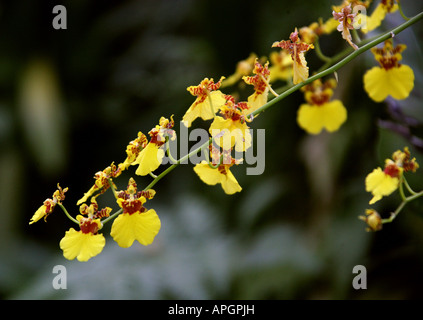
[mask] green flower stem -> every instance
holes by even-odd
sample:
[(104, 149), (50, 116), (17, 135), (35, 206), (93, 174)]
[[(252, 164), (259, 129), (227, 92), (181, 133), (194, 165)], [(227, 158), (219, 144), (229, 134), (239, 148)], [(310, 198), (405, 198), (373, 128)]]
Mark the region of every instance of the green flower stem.
[(123, 209), (122, 208), (120, 209), (110, 216), (102, 221), (102, 225), (104, 226), (104, 224), (105, 224), (116, 217), (117, 216), (123, 212)]
[(410, 196), (406, 198), (406, 201), (409, 202), (414, 200), (418, 198), (423, 196), (423, 191), (419, 191), (421, 192), (415, 193), (415, 194)]
[(314, 42), (314, 47), (316, 55), (320, 58), (318, 59), (320, 59), (325, 62), (331, 62), (332, 60), (333, 59), (327, 56), (322, 53), (321, 48), (319, 43), (319, 39), (316, 35), (316, 40)]
[(396, 212), (391, 213), (391, 216), (389, 218), (383, 219), (381, 221), (382, 224), (389, 223), (391, 223), (396, 217), (403, 208), (407, 203), (407, 201), (403, 201), (398, 207), (395, 211)]
[[(307, 79), (305, 81), (290, 87), (274, 98), (253, 112), (248, 115), (248, 119), (254, 117), (301, 88), (302, 87), (314, 81), (334, 72), (342, 67), (362, 53), (372, 48), (382, 42), (398, 34), (423, 18), (423, 11), (412, 18), (395, 28), (373, 39), (355, 50), (339, 62), (332, 66), (322, 71), (321, 71)], [(175, 163), (169, 167), (155, 178), (144, 190), (147, 190), (151, 188), (160, 180), (179, 165), (182, 162), (201, 151), (212, 143), (212, 137), (209, 140), (199, 147), (188, 154), (181, 158)], [(338, 55), (333, 58), (331, 62), (327, 62), (328, 66), (334, 61), (340, 58)], [(346, 53), (342, 52), (341, 58)], [(350, 47), (347, 52), (352, 50)]]
[(410, 196), (405, 198), (397, 208), (391, 215), (389, 218), (383, 219), (381, 220), (382, 224), (392, 222), (404, 207), (406, 204), (418, 198), (423, 196), (423, 191), (417, 192)]
[(213, 163), (208, 162), (209, 167), (213, 169), (217, 169), (222, 163), (221, 159), (218, 164), (217, 162), (217, 164), (216, 165), (211, 164)]
[(150, 172), (149, 174), (153, 179), (157, 178), (157, 175), (153, 174), (155, 173)]
[(220, 156), (219, 161), (216, 165), (213, 165), (212, 162), (209, 161), (209, 157), (208, 150), (205, 148), (202, 149), (206, 158), (206, 160), (210, 168), (215, 169), (217, 169), (223, 162), (223, 154)]
[(401, 15), (404, 19), (405, 20), (407, 21), (411, 19), (407, 17), (404, 13), (402, 9), (401, 1), (399, 0), (398, 0), (396, 1), (398, 5), (399, 11)]
[[(109, 221), (113, 219), (120, 214), (123, 210), (122, 208), (115, 213), (102, 221), (102, 225), (106, 224)], [(117, 192), (114, 186), (112, 178), (108, 178), (108, 181), (111, 189), (113, 193), (115, 198), (118, 199)]]
[(403, 182), (405, 179), (403, 175), (402, 175), (399, 182), (399, 192), (401, 197), (403, 201), (406, 201), (406, 199), (403, 188)]
[(174, 169), (182, 162), (189, 159), (192, 156), (197, 154), (203, 150), (204, 148), (208, 148), (208, 146), (212, 143), (213, 139), (214, 138), (210, 138), (209, 140), (199, 147), (186, 155), (178, 160), (173, 164), (170, 166), (155, 178), (148, 186), (144, 188), (144, 191), (150, 189), (160, 180)]
[(58, 204), (62, 210), (66, 215), (69, 219), (78, 225), (79, 225), (79, 221), (72, 217), (68, 212), (64, 206), (60, 203), (58, 203)]
[(413, 190), (412, 189), (405, 178), (404, 176), (403, 179), (404, 184), (409, 192), (413, 195), (416, 195), (416, 192)]
[[(419, 192), (418, 193), (412, 190), (404, 176), (403, 174), (399, 183), (399, 190), (401, 197), (403, 200), (399, 206), (397, 208), (391, 215), (389, 218), (380, 220), (383, 223), (388, 223), (392, 222), (404, 207), (406, 204), (422, 196), (423, 196), (423, 191)], [(406, 197), (404, 193), (403, 186), (404, 185), (405, 185), (407, 189), (411, 194), (410, 196)]]
[(361, 43), (361, 39), (359, 35), (358, 34), (357, 29), (352, 29), (352, 32), (351, 32), (355, 42), (360, 43)]
[(166, 136), (166, 143), (165, 148), (166, 146), (166, 152), (169, 159), (171, 160), (172, 164), (176, 164), (177, 162), (177, 160), (171, 155), (170, 150), (169, 142), (169, 138), (170, 137)]
[[(338, 62), (344, 58), (349, 54), (355, 50), (350, 46), (348, 46), (348, 47), (334, 56), (329, 59), (321, 68), (319, 68), (318, 72), (325, 70), (331, 66), (335, 63)], [(379, 35), (364, 39), (360, 41), (356, 44), (360, 47), (379, 38), (381, 36)]]
[(115, 198), (118, 199), (117, 194), (117, 192), (114, 186), (112, 178), (108, 178), (108, 180), (110, 187), (111, 188)]
[(207, 90), (206, 89), (207, 94), (207, 98), (208, 98), (211, 111), (212, 115), (213, 113), (213, 119), (216, 115), (216, 113), (215, 113), (211, 97), (210, 92)]

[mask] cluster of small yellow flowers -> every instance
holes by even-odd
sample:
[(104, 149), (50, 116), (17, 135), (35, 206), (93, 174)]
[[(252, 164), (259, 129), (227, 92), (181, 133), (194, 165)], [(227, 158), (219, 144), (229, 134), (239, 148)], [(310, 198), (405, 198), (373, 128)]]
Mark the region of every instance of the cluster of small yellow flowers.
[[(160, 164), (164, 152), (161, 148), (168, 139), (175, 139), (176, 135), (173, 129), (174, 124), (173, 117), (169, 119), (161, 117), (158, 125), (149, 132), (150, 142), (142, 132), (139, 132), (137, 138), (131, 141), (126, 148), (126, 159), (117, 166), (113, 163), (105, 169), (94, 174), (95, 183), (76, 204), (80, 206), (76, 219), (72, 218), (64, 207), (61, 207), (68, 217), (79, 226), (79, 232), (72, 228), (67, 231), (59, 244), (65, 258), (71, 260), (86, 261), (102, 252), (106, 242), (105, 237), (99, 233), (105, 223), (114, 218), (111, 230), (111, 236), (120, 246), (126, 248), (131, 246), (136, 239), (142, 246), (151, 244), (160, 229), (161, 224), (156, 212), (152, 209), (148, 210), (143, 206), (146, 201), (154, 197), (156, 191), (149, 189), (138, 192), (134, 178), (129, 179), (127, 190), (118, 192), (113, 180), (119, 177), (123, 171), (128, 169), (132, 165), (138, 165), (137, 174), (144, 175), (153, 172)], [(53, 195), (53, 199), (47, 199), (30, 220), (31, 224), (50, 214), (57, 204), (61, 206), (68, 188), (62, 189), (58, 184), (58, 188)], [(107, 207), (100, 210), (96, 199), (103, 194), (109, 189), (112, 189), (120, 209), (111, 216), (112, 209)], [(90, 205), (86, 204), (90, 197)]]
[[(267, 103), (270, 86), (270, 77), (269, 62), (261, 63), (253, 53), (248, 59), (241, 61), (235, 73), (227, 78), (231, 81), (225, 83), (225, 77), (221, 77), (218, 83), (206, 78), (197, 86), (188, 86), (188, 91), (197, 98), (186, 112), (183, 119), (188, 127), (198, 116), (204, 120), (213, 120), (209, 128), (212, 158), (212, 162), (204, 161), (195, 165), (194, 170), (201, 180), (207, 184), (212, 185), (221, 184), (223, 191), (227, 194), (232, 194), (242, 190), (229, 168), (234, 165), (242, 164), (242, 159), (236, 159), (231, 156), (232, 150), (243, 153), (252, 146), (252, 138), (248, 124), (255, 118), (251, 114)], [(237, 81), (242, 79), (246, 85), (253, 85), (254, 92), (248, 97), (247, 101), (237, 101), (233, 95), (224, 94), (219, 90), (222, 84), (226, 86), (232, 85)]]
[[(161, 227), (161, 222), (154, 209), (146, 209), (144, 204), (155, 196), (155, 191), (149, 188), (138, 191), (135, 179), (131, 178), (125, 191), (116, 191), (115, 179), (132, 166), (138, 166), (134, 173), (140, 176), (151, 175), (158, 181), (153, 172), (161, 166), (165, 151), (169, 151), (167, 141), (176, 139), (173, 116), (169, 118), (161, 117), (158, 124), (148, 132), (149, 139), (140, 131), (135, 139), (126, 146), (126, 159), (117, 165), (113, 163), (105, 169), (94, 174), (94, 184), (77, 203), (80, 207), (80, 213), (75, 219), (70, 216), (66, 209), (62, 208), (66, 215), (79, 226), (79, 231), (72, 228), (67, 231), (60, 244), (64, 257), (70, 260), (86, 261), (102, 252), (106, 242), (104, 235), (99, 233), (105, 223), (114, 219), (110, 234), (120, 247), (128, 248), (136, 241), (143, 245), (148, 245), (153, 242)], [(190, 126), (198, 116), (204, 120), (213, 120), (210, 126), (210, 150), (212, 154), (211, 162), (203, 161), (193, 168), (203, 182), (210, 185), (220, 184), (225, 193), (232, 194), (243, 190), (240, 186), (230, 170), (231, 166), (240, 164), (243, 160), (233, 158), (231, 154), (232, 150), (243, 152), (251, 147), (251, 136), (247, 122), (251, 122), (253, 117), (249, 114), (266, 103), (270, 85), (268, 63), (261, 65), (256, 58), (251, 72), (242, 75), (243, 80), (254, 87), (254, 92), (246, 102), (236, 102), (233, 96), (223, 94), (219, 89), (224, 78), (223, 76), (216, 84), (213, 79), (206, 78), (197, 86), (191, 86), (186, 89), (197, 98), (186, 112), (183, 118), (184, 124)], [(57, 203), (61, 205), (67, 188), (62, 190), (59, 186), (52, 199), (47, 199), (42, 207), (35, 213), (30, 222), (32, 224), (51, 213)], [(111, 208), (98, 209), (97, 198), (109, 189), (113, 191), (119, 210), (113, 213)], [(90, 205), (85, 203), (90, 200)]]
[[(242, 189), (229, 169), (232, 165), (237, 165), (243, 160), (231, 158), (231, 153), (234, 148), (238, 152), (243, 152), (250, 148), (252, 139), (247, 122), (253, 121), (248, 115), (266, 103), (269, 90), (269, 75), (268, 62), (264, 66), (255, 59), (255, 64), (252, 72), (255, 76), (245, 75), (242, 78), (246, 83), (254, 86), (254, 93), (248, 97), (248, 102), (244, 101), (236, 102), (234, 97), (230, 95), (225, 95), (219, 91), (210, 92), (209, 89), (204, 90), (204, 86), (190, 87), (188, 88), (198, 88), (197, 91), (193, 90), (188, 90), (198, 96), (194, 103), (185, 114), (184, 119), (193, 119), (193, 115), (201, 114), (195, 108), (203, 108), (216, 111), (212, 115), (213, 121), (210, 126), (209, 131), (212, 138), (212, 165), (207, 161), (203, 161), (195, 166), (194, 170), (203, 182), (210, 185), (214, 185), (220, 183), (225, 193), (230, 194), (241, 191)], [(216, 164), (215, 157), (216, 153), (223, 162)], [(215, 86), (210, 89), (216, 90), (220, 86)], [(201, 118), (208, 120), (209, 116)], [(201, 82), (208, 82), (207, 78)]]
[[(367, 192), (371, 192), (373, 197), (369, 202), (369, 204), (373, 204), (382, 199), (382, 197), (390, 195), (399, 188), (403, 201), (408, 202), (403, 193), (403, 183), (410, 191), (411, 189), (405, 179), (404, 173), (409, 172), (416, 172), (419, 166), (415, 158), (412, 159), (408, 147), (405, 147), (403, 151), (399, 150), (395, 151), (390, 159), (386, 159), (383, 171), (380, 167), (375, 169), (369, 174), (367, 176), (365, 180), (365, 187)], [(374, 231), (380, 230), (382, 227), (383, 220), (381, 220), (380, 215), (374, 210), (369, 209), (366, 213), (366, 217), (360, 216), (360, 219), (364, 220), (369, 226), (369, 230)], [(414, 195), (417, 193), (411, 191)]]
[[(377, 27), (388, 13), (395, 12), (399, 6), (392, 0), (382, 0), (369, 18), (365, 13), (366, 9), (371, 5), (371, 1), (345, 0), (341, 4), (332, 6), (332, 16), (324, 21), (321, 17), (315, 22), (295, 30), (290, 35), (289, 40), (276, 41), (271, 45), (282, 50), (270, 52), (269, 60), (263, 68), (268, 70), (268, 74), (261, 74), (257, 67), (264, 65), (259, 63), (256, 54), (252, 54), (246, 59), (239, 62), (235, 73), (222, 83), (226, 86), (231, 85), (242, 78), (246, 83), (255, 85), (256, 92), (248, 98), (251, 113), (258, 108), (253, 104), (262, 105), (267, 102), (268, 93), (269, 89), (276, 95), (268, 84), (281, 80), (298, 84), (307, 80), (309, 76), (309, 68), (304, 54), (311, 49), (315, 49), (317, 55), (327, 62), (332, 60), (321, 53), (318, 41), (321, 36), (331, 34), (334, 30), (338, 30), (351, 47), (357, 50), (358, 46), (353, 42), (351, 32), (359, 29), (364, 33)], [(392, 38), (385, 42), (385, 49), (372, 48), (372, 51), (382, 67), (374, 67), (364, 75), (364, 87), (366, 91), (373, 100), (380, 102), (390, 95), (396, 99), (402, 99), (407, 98), (414, 86), (414, 75), (412, 69), (397, 62), (401, 60), (401, 52), (405, 49), (405, 45), (400, 45), (392, 49)], [(340, 100), (331, 101), (327, 100), (319, 103), (308, 103), (301, 106), (298, 114), (297, 121), (301, 127), (311, 134), (319, 133), (324, 128), (331, 132), (336, 131), (346, 120), (346, 111)], [(330, 91), (333, 95), (333, 90), (326, 88), (326, 92)], [(205, 102), (205, 95), (199, 100)], [(247, 72), (256, 74), (250, 77)], [(206, 104), (206, 109), (210, 110), (210, 106)], [(257, 86), (264, 89), (257, 91)], [(322, 120), (324, 113), (327, 120)], [(321, 116), (314, 117), (314, 113)], [(210, 114), (205, 118), (211, 118)], [(328, 123), (327, 127), (322, 123)], [(375, 20), (379, 21), (376, 26)], [(320, 94), (316, 91), (315, 96)], [(220, 104), (222, 99), (220, 94)]]
[[(384, 101), (389, 95), (395, 99), (400, 100), (407, 98), (414, 87), (414, 72), (409, 66), (398, 63), (403, 59), (401, 54), (406, 48), (405, 44), (400, 44), (394, 47), (392, 38), (385, 41), (384, 47), (380, 49), (375, 47), (371, 50), (380, 66), (374, 67), (366, 72), (363, 77), (364, 88), (370, 98), (376, 102)], [(358, 49), (358, 46), (352, 42), (352, 38), (350, 30), (360, 29), (363, 34), (375, 29), (380, 26), (382, 21), (388, 13), (396, 12), (399, 8), (397, 3), (393, 0), (381, 0), (376, 7), (370, 16), (366, 16), (363, 12), (358, 13), (353, 11), (354, 6), (358, 6), (365, 9), (369, 7), (371, 1), (362, 2), (362, 1), (345, 0), (341, 6), (333, 6), (333, 18), (339, 22), (337, 30), (341, 32), (343, 37), (354, 49)]]
[[(391, 33), (391, 38), (385, 40), (382, 48), (374, 47), (370, 50), (379, 64), (378, 66), (373, 67), (363, 75), (363, 83), (364, 89), (370, 98), (376, 102), (381, 102), (390, 97), (397, 100), (403, 100), (409, 97), (414, 87), (414, 82), (415, 78), (413, 70), (407, 65), (400, 63), (403, 59), (402, 54), (407, 47), (404, 43), (394, 46), (393, 36), (395, 34)], [(409, 149), (404, 147), (404, 151), (397, 150), (392, 156), (392, 159), (386, 159), (384, 168), (376, 168), (365, 178), (365, 187), (367, 192), (371, 192), (373, 196), (368, 204), (374, 204), (385, 196), (389, 196), (398, 189), (403, 202), (398, 207), (391, 215), (390, 218), (382, 219), (379, 213), (372, 209), (366, 210), (366, 216), (359, 217), (368, 224), (368, 231), (377, 231), (382, 229), (383, 223), (392, 222), (407, 202), (423, 195), (423, 192), (417, 193), (412, 190), (405, 179), (404, 172), (415, 172), (418, 167), (415, 158), (411, 159)], [(389, 0), (381, 0), (376, 6), (371, 15), (366, 17), (363, 13), (358, 14), (355, 18), (365, 22), (360, 29), (365, 34), (379, 27), (387, 14), (397, 12), (399, 8), (399, 1)], [(404, 187), (411, 193), (411, 197), (406, 197), (404, 193)], [(369, 7), (369, 3), (359, 3), (366, 8)], [(405, 19), (408, 20), (403, 14), (401, 10), (399, 10)]]
[[(357, 51), (358, 46), (353, 42), (351, 32), (359, 29), (365, 34), (379, 26), (387, 13), (397, 12), (399, 6), (392, 0), (383, 0), (379, 2), (370, 17), (365, 15), (365, 10), (370, 7), (371, 1), (345, 0), (338, 6), (333, 6), (332, 17), (324, 23), (320, 20), (300, 29), (299, 34), (304, 42), (316, 45), (316, 52), (326, 61), (331, 59), (321, 55), (318, 43), (319, 36), (331, 33), (335, 28), (341, 33), (343, 38)], [(393, 39), (390, 38), (384, 42), (384, 48), (373, 47), (371, 51), (379, 63), (379, 67), (374, 67), (366, 72), (363, 76), (364, 89), (372, 100), (376, 102), (381, 102), (389, 96), (398, 100), (407, 99), (414, 87), (414, 72), (409, 66), (399, 63), (402, 59), (401, 53), (407, 48), (403, 43), (393, 47)], [(336, 131), (346, 119), (346, 113), (341, 101), (337, 100), (330, 103), (333, 107), (331, 111), (327, 108), (310, 108), (319, 104), (309, 102), (306, 97), (308, 103), (301, 106), (298, 113), (297, 121), (301, 127), (309, 133), (314, 134), (318, 133), (325, 127), (322, 123), (322, 118), (324, 114), (334, 121), (326, 121), (333, 124), (332, 128), (326, 127), (327, 131)], [(286, 47), (288, 43), (283, 41), (281, 45), (275, 42), (274, 46)], [(300, 68), (308, 78), (308, 68)], [(269, 68), (273, 71), (273, 65)], [(324, 93), (320, 96), (326, 97)], [(296, 64), (304, 66), (306, 64)], [(304, 81), (305, 77), (299, 82)], [(295, 79), (294, 84), (298, 83)]]
[[(365, 34), (379, 26), (387, 14), (402, 9), (392, 0), (381, 0), (371, 15), (367, 17), (363, 12), (357, 13), (355, 7), (368, 8), (371, 1), (346, 0), (339, 6), (333, 6), (332, 15), (324, 23), (322, 19), (290, 32), (289, 40), (275, 41), (270, 47), (279, 49), (270, 53), (268, 61), (265, 57), (259, 58), (254, 53), (237, 64), (235, 73), (227, 77), (222, 76), (216, 83), (213, 78), (204, 78), (197, 86), (188, 86), (187, 91), (196, 98), (182, 117), (183, 124), (189, 128), (197, 118), (211, 122), (208, 132), (209, 140), (201, 146), (178, 160), (173, 159), (170, 154), (169, 141), (176, 139), (173, 116), (169, 118), (161, 117), (158, 124), (149, 131), (147, 136), (139, 130), (136, 138), (126, 144), (126, 159), (116, 166), (113, 161), (109, 167), (94, 174), (94, 184), (76, 203), (80, 213), (73, 219), (62, 203), (69, 188), (62, 189), (58, 184), (52, 198), (47, 199), (31, 218), (30, 225), (51, 214), (57, 205), (62, 209), (69, 219), (79, 226), (79, 231), (71, 227), (59, 243), (65, 259), (86, 261), (101, 253), (106, 243), (106, 237), (100, 231), (106, 223), (113, 220), (110, 235), (120, 247), (128, 248), (136, 241), (144, 246), (152, 244), (161, 228), (161, 222), (155, 210), (145, 208), (145, 203), (153, 198), (156, 192), (152, 188), (161, 178), (186, 159), (204, 150), (206, 159), (195, 165), (193, 170), (206, 185), (220, 185), (224, 193), (231, 195), (240, 192), (242, 188), (231, 171), (232, 166), (241, 164), (244, 160), (238, 156), (252, 147), (252, 136), (249, 125), (263, 111), (292, 92), (301, 89), (306, 103), (301, 104), (297, 113), (297, 124), (309, 134), (318, 134), (324, 130), (331, 132), (337, 131), (347, 119), (347, 111), (341, 100), (332, 99), (338, 80), (336, 72), (343, 63), (334, 64), (338, 59), (325, 56), (320, 50), (319, 37), (338, 30), (357, 55), (369, 49), (365, 46), (358, 48), (360, 40), (356, 33), (359, 28)], [(373, 101), (380, 102), (390, 96), (396, 99), (406, 99), (414, 88), (414, 73), (410, 67), (399, 63), (406, 46), (401, 43), (394, 48), (392, 38), (385, 41), (384, 47), (370, 49), (381, 66), (370, 69), (363, 75), (364, 89)], [(404, 172), (415, 172), (418, 167), (415, 158), (411, 158), (408, 148), (395, 152), (385, 163), (384, 169), (374, 169), (365, 179), (365, 189), (373, 195), (370, 205), (399, 189), (405, 203), (423, 195), (412, 190), (404, 178)], [(151, 176), (154, 180), (141, 191), (132, 177), (128, 181), (126, 190), (117, 191), (115, 180), (132, 166), (137, 166), (135, 174), (139, 176)], [(305, 54), (311, 49), (325, 64), (321, 69), (331, 66), (323, 72), (310, 78)], [(378, 231), (386, 221), (372, 208), (359, 218), (367, 223), (369, 231)], [(109, 207), (100, 209), (96, 199), (108, 190), (112, 190), (118, 208), (115, 212)], [(244, 89), (253, 91), (244, 102), (237, 93), (225, 94), (220, 89), (231, 86), (239, 82)], [(290, 88), (280, 95), (271, 87), (279, 80), (285, 81)], [(155, 171), (163, 164), (166, 151), (171, 161), (171, 166), (156, 176)], [(321, 81), (327, 74), (335, 72), (336, 79)], [(412, 195), (406, 199), (402, 190), (403, 184)], [(388, 37), (388, 33), (374, 42), (380, 43)], [(275, 101), (268, 101), (270, 92), (275, 97)], [(344, 59), (344, 64), (353, 59), (353, 53), (349, 59)], [(367, 26), (359, 23), (367, 20)], [(352, 42), (353, 34), (357, 43)]]
[[(116, 192), (117, 202), (121, 210), (117, 212), (118, 216), (114, 221), (112, 226), (111, 233), (112, 238), (117, 242), (119, 246), (126, 248), (131, 246), (135, 240), (144, 245), (148, 245), (152, 243), (160, 228), (161, 224), (156, 212), (152, 209), (148, 210), (143, 206), (147, 199), (151, 199), (155, 196), (155, 191), (151, 189), (144, 191), (137, 191), (135, 180), (131, 177), (126, 191)], [(103, 227), (102, 218), (110, 218), (111, 208), (107, 207), (100, 210), (96, 200), (97, 195), (91, 197), (90, 205), (83, 203), (79, 209), (80, 214), (73, 221), (78, 224), (80, 230), (76, 231), (74, 228), (70, 228), (62, 239), (59, 244), (65, 258), (71, 260), (86, 261), (102, 252), (106, 242), (104, 235), (98, 233)], [(32, 218), (30, 224), (34, 223), (51, 212), (55, 204), (60, 204), (64, 198), (63, 194), (67, 189), (62, 190), (59, 186), (59, 190), (55, 192), (54, 200), (48, 201), (46, 206), (36, 212)]]
[(297, 115), (297, 121), (299, 126), (311, 134), (316, 134), (320, 133), (322, 129), (326, 129), (329, 133), (338, 130), (341, 125), (347, 120), (347, 112), (341, 100), (331, 100), (336, 83), (335, 79), (330, 79), (323, 83), (319, 78), (308, 85), (301, 88), (305, 93), (306, 104), (302, 104), (299, 109)]
[(370, 98), (377, 102), (381, 102), (390, 96), (397, 100), (401, 100), (408, 97), (414, 86), (414, 72), (410, 67), (399, 63), (402, 59), (401, 53), (406, 49), (406, 45), (403, 44), (393, 47), (393, 39), (389, 39), (385, 41), (383, 48), (372, 48), (371, 51), (380, 65), (379, 67), (374, 67), (366, 72), (364, 75), (364, 87)]

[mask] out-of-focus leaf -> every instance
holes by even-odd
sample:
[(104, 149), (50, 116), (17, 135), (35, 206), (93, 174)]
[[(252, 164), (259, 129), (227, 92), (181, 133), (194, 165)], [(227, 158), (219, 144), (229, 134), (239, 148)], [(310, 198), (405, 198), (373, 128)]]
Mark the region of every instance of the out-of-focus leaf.
[(40, 59), (33, 59), (24, 70), (21, 81), (19, 91), (19, 105), (20, 117), (29, 149), (37, 166), (45, 175), (56, 174), (66, 166), (67, 156), (66, 130), (67, 124), (63, 108), (63, 103), (57, 76), (53, 67), (48, 61)]

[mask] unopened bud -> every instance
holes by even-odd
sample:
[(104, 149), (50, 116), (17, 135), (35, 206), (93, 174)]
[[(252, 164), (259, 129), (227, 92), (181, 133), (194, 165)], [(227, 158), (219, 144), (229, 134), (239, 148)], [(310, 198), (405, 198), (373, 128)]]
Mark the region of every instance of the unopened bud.
[(366, 222), (368, 226), (367, 231), (378, 231), (382, 229), (382, 221), (381, 217), (378, 212), (372, 209), (366, 209), (366, 216), (359, 216), (359, 220), (360, 219)]

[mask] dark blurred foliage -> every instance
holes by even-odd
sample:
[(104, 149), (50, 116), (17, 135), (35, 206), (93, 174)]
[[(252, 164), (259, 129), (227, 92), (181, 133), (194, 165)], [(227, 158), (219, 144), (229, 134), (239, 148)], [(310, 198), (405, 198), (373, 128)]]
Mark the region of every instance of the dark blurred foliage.
[[(394, 39), (407, 44), (403, 62), (413, 67), (416, 78), (412, 96), (401, 102), (373, 103), (363, 90), (362, 74), (375, 63), (370, 51), (338, 70), (339, 83), (336, 94), (348, 109), (348, 120), (337, 133), (308, 136), (295, 122), (297, 108), (304, 100), (301, 92), (297, 92), (266, 111), (252, 125), (253, 129), (266, 128), (266, 170), (261, 176), (247, 176), (243, 165), (232, 170), (243, 188), (241, 193), (227, 197), (219, 186), (211, 187), (202, 183), (189, 165), (181, 165), (156, 185), (157, 196), (147, 204), (155, 208), (162, 221), (162, 230), (150, 247), (119, 248), (107, 234), (111, 226), (105, 225), (106, 246), (101, 254), (86, 263), (65, 260), (58, 245), (66, 230), (74, 226), (58, 208), (47, 220), (28, 226), (29, 219), (46, 198), (51, 197), (57, 184), (70, 188), (64, 204), (73, 215), (79, 213), (75, 202), (93, 185), (93, 173), (124, 160), (126, 145), (141, 131), (146, 133), (157, 124), (160, 117), (174, 115), (178, 131), (180, 119), (194, 99), (185, 89), (207, 77), (216, 79), (232, 74), (237, 63), (252, 52), (267, 57), (274, 41), (285, 40), (294, 29), (331, 16), (333, 1), (196, 1), (192, 0), (72, 1), (1, 1), (0, 11), (0, 297), (6, 299), (398, 299), (421, 298), (420, 284), (423, 279), (423, 199), (418, 200), (406, 206), (394, 222), (377, 233), (367, 233), (363, 222), (357, 218), (368, 206), (370, 195), (364, 191), (364, 177), (395, 151), (407, 145), (423, 166), (422, 57), (422, 21)], [(348, 46), (338, 33), (321, 38), (321, 46), (326, 55), (333, 55)], [(53, 265), (67, 266), (68, 290), (53, 290)], [(54, 30), (52, 7), (61, 3), (67, 8), (67, 30)], [(354, 265), (363, 265), (367, 267), (368, 290), (353, 290)], [(401, 202), (396, 193), (373, 206), (386, 217)], [(403, 1), (405, 13), (411, 16), (423, 9), (421, 2)], [(379, 32), (400, 24), (403, 20), (398, 13), (388, 16)], [(423, 189), (420, 171), (408, 179), (416, 190)], [(311, 72), (322, 64), (311, 52), (307, 57)], [(99, 200), (101, 205), (117, 207), (108, 192)], [(117, 180), (118, 188), (124, 189), (132, 171)], [(136, 177), (137, 183), (143, 187), (151, 181), (151, 177)], [(207, 124), (197, 120), (193, 125), (206, 128)]]

